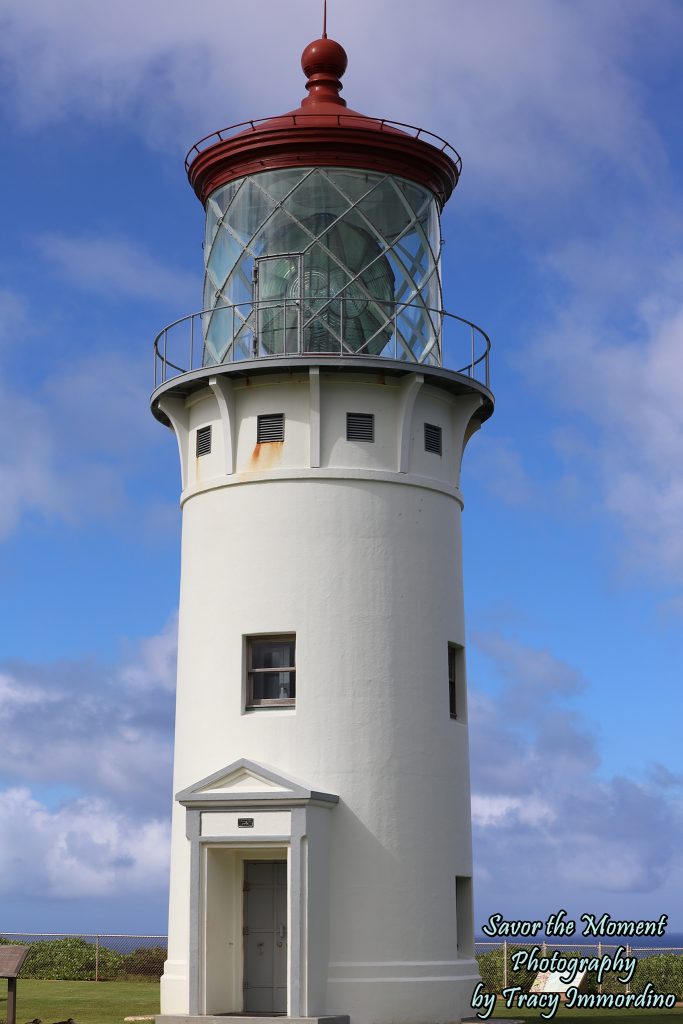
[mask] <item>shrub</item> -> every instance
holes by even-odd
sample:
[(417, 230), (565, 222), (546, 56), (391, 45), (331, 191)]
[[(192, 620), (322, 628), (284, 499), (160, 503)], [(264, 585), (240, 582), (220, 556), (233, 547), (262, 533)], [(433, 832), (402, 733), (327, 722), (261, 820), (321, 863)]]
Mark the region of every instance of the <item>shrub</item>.
[[(500, 946), (495, 950), (476, 956), (480, 974), (486, 989), (500, 993), (504, 986), (504, 947)], [(512, 956), (517, 950), (531, 947), (507, 944), (507, 985), (521, 985), (524, 990), (528, 989), (536, 976), (536, 972), (530, 971), (523, 967), (516, 971), (512, 970)]]
[(153, 980), (158, 980), (163, 972), (163, 966), (167, 956), (166, 948), (161, 946), (138, 947), (124, 957), (124, 970), (127, 977), (146, 978)]
[[(94, 980), (96, 975), (96, 946), (80, 937), (66, 937), (57, 940), (33, 942), (21, 973), (23, 978), (62, 980)], [(123, 971), (125, 956), (100, 945), (98, 960), (98, 975), (101, 980), (108, 980), (120, 976)]]
[(639, 959), (631, 986), (633, 992), (641, 992), (649, 981), (657, 992), (664, 994), (674, 993), (679, 1001), (683, 998), (683, 955), (670, 954), (657, 954)]

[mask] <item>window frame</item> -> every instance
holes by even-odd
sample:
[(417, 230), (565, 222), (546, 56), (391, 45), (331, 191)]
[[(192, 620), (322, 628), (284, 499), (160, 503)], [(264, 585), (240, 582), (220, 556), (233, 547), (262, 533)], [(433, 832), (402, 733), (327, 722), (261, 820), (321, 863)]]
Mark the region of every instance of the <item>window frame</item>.
[[(276, 708), (280, 707), (293, 708), (296, 704), (296, 634), (292, 632), (282, 633), (249, 634), (244, 637), (245, 657), (245, 698), (244, 705), (246, 711), (258, 710), (264, 708)], [(292, 643), (293, 665), (274, 668), (252, 668), (252, 661), (253, 644), (268, 642), (267, 641)], [(294, 696), (283, 698), (254, 698), (254, 676), (274, 672), (285, 672), (289, 674), (289, 685), (291, 689), (293, 682)]]

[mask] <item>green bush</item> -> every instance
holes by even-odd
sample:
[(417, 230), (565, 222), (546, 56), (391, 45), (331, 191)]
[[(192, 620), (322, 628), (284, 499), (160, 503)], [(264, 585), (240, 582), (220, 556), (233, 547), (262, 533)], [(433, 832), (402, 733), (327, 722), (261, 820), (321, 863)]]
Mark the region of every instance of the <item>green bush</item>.
[[(30, 944), (30, 950), (21, 972), (21, 978), (64, 980), (94, 980), (96, 975), (96, 946), (79, 937), (66, 937), (61, 939), (46, 941), (36, 941)], [(98, 976), (100, 980), (109, 980), (120, 976), (124, 971), (125, 956), (100, 945), (98, 960)]]
[[(504, 947), (500, 946), (492, 951), (476, 956), (480, 974), (485, 987), (488, 991), (502, 992), (504, 985)], [(524, 990), (528, 989), (536, 976), (536, 972), (521, 968), (514, 972), (512, 968), (512, 957), (515, 952), (528, 947), (508, 944), (507, 951), (507, 985), (520, 985)]]
[(678, 1000), (683, 1000), (683, 956), (669, 953), (670, 954), (656, 954), (639, 959), (631, 986), (631, 991), (637, 993), (642, 991), (649, 981), (657, 992), (664, 994), (674, 993)]
[(136, 948), (124, 957), (124, 970), (127, 978), (146, 978), (152, 980), (158, 980), (163, 972), (163, 966), (167, 956), (166, 948), (158, 946)]

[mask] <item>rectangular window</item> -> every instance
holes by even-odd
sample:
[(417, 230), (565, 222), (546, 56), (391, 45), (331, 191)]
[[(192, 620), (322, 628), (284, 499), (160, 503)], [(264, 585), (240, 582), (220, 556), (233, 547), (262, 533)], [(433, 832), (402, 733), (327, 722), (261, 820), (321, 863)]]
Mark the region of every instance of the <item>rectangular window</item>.
[(347, 412), (346, 417), (346, 436), (347, 440), (351, 440), (365, 442), (374, 442), (374, 414), (358, 413)]
[(465, 674), (464, 648), (455, 644), (448, 644), (448, 684), (450, 717), (462, 722), (466, 721), (466, 697)]
[(441, 456), (442, 454), (442, 427), (428, 423), (424, 423), (424, 447), (426, 451)]
[(284, 413), (278, 413), (276, 414), (269, 414), (259, 415), (257, 419), (257, 443), (279, 442), (284, 441)]
[(211, 453), (212, 432), (212, 428), (210, 424), (197, 430), (196, 437), (196, 456), (199, 457)]
[(247, 684), (246, 703), (247, 707), (279, 706), (293, 706), (295, 702), (295, 634), (268, 636), (255, 636), (246, 638), (247, 656)]

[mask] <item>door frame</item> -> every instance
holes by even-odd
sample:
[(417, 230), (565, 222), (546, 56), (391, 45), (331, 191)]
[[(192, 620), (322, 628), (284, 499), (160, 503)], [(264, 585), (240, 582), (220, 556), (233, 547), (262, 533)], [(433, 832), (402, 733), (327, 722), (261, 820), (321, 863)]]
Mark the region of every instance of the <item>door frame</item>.
[[(279, 253), (266, 255), (254, 258), (253, 273), (253, 298), (256, 311), (256, 334), (258, 355), (265, 355), (262, 350), (263, 314), (265, 310), (277, 310), (281, 304), (283, 316), (283, 350), (281, 355), (302, 353), (303, 332), (304, 270), (304, 255), (300, 252), (295, 253)], [(294, 299), (284, 296), (281, 298), (261, 296), (262, 278), (262, 265), (278, 260), (297, 261), (296, 272), (299, 294), (298, 298)], [(297, 346), (294, 353), (287, 349), (287, 310), (292, 308), (296, 309), (296, 332)]]
[[(330, 812), (339, 801), (338, 796), (308, 788), (269, 767), (242, 758), (176, 794), (176, 800), (185, 807), (189, 859), (187, 876), (189, 921), (188, 946), (188, 1014), (206, 1015), (207, 890), (209, 854), (221, 848), (231, 851), (235, 859), (283, 859), (284, 852), (288, 865), (288, 923), (287, 1017), (318, 1015), (325, 998), (326, 972), (321, 969), (326, 960), (329, 933), (328, 878), (331, 831)], [(232, 927), (238, 926), (234, 949), (238, 947), (242, 964), (243, 902), (239, 897)], [(234, 998), (243, 1013), (243, 989)], [(311, 962), (320, 966), (309, 970)]]

